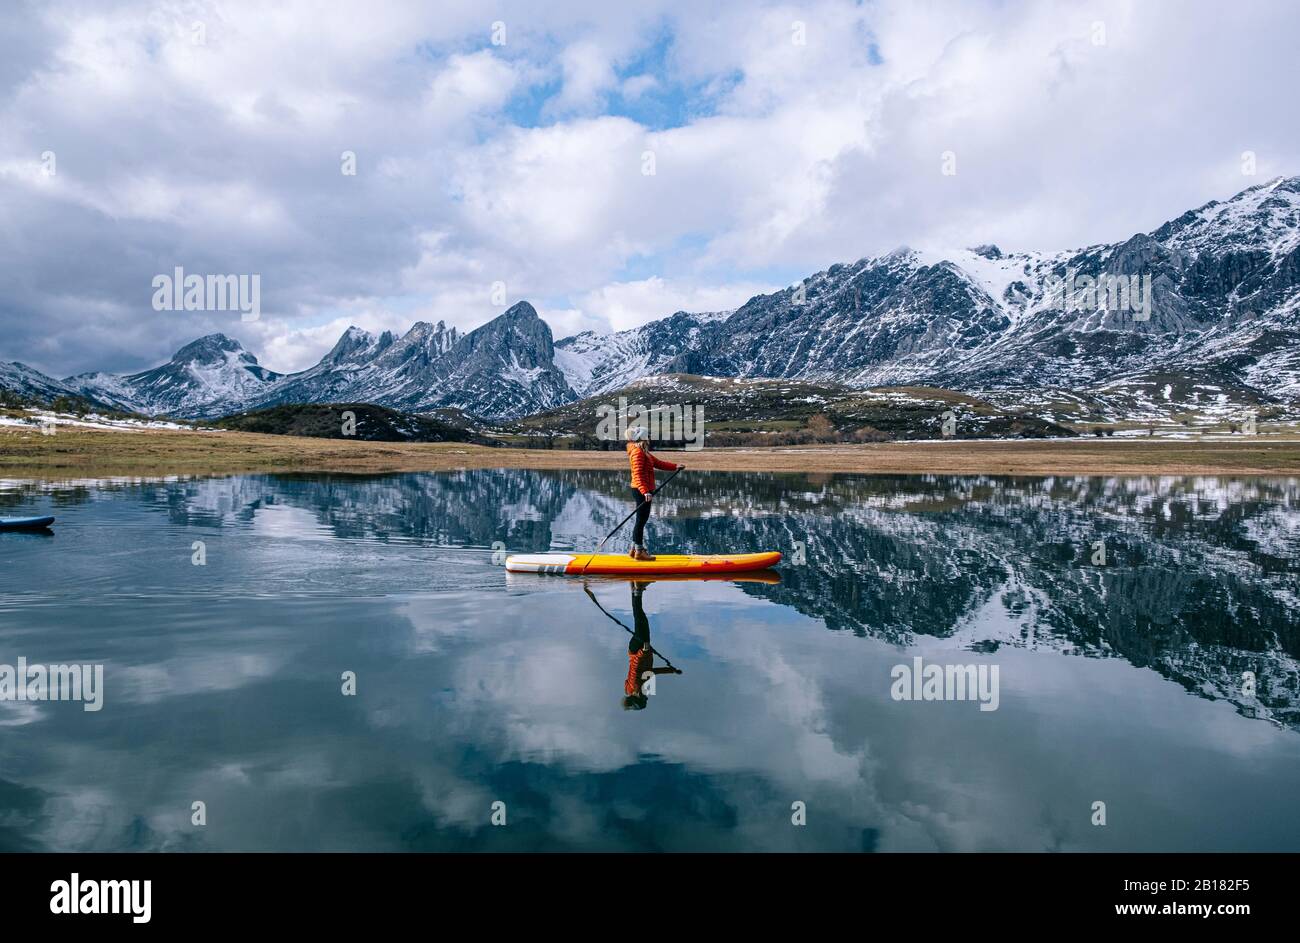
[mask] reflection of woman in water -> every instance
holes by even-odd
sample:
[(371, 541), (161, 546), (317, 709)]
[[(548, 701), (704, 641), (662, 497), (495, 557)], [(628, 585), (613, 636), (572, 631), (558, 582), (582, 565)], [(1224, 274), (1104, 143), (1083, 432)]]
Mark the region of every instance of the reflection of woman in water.
[(649, 622), (644, 610), (642, 596), (647, 583), (638, 581), (631, 584), (634, 630), (628, 644), (629, 670), (625, 680), (623, 706), (625, 710), (642, 710), (648, 705), (648, 695), (643, 692), (643, 684), (647, 681), (646, 674), (681, 674), (680, 670), (670, 667), (654, 667), (654, 651), (651, 646)]

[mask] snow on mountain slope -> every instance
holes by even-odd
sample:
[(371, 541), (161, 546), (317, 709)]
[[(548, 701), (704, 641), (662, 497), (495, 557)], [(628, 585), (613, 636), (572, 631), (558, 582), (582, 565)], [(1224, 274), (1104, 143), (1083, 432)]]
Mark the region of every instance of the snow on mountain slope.
[(629, 330), (608, 334), (599, 334), (589, 331), (560, 340), (555, 345), (555, 363), (576, 395), (583, 397), (619, 389), (642, 377), (662, 372), (670, 361), (699, 346), (701, 335), (713, 329), (731, 315), (730, 311), (697, 313), (678, 312), (669, 317)]
[(416, 322), (401, 338), (387, 331), (377, 336), (356, 327), (349, 327), (319, 363), (305, 371), (287, 376), (267, 398), (264, 404), (319, 402), (369, 402), (388, 406), (384, 399), (421, 385), (421, 372), (431, 362), (444, 354), (460, 338), (455, 329), (446, 327), (444, 323)]
[(0, 362), (0, 389), (7, 390), (25, 399), (46, 401), (62, 396), (76, 395), (77, 391), (66, 384), (45, 375), (25, 364), (16, 361), (7, 363)]
[(571, 400), (574, 395), (554, 361), (554, 346), (550, 329), (530, 303), (520, 301), (500, 316), (464, 336), (429, 365), (428, 384), (392, 399), (395, 408), (422, 411), (443, 408), (457, 408), (485, 418), (502, 418), (536, 412)]
[(1300, 177), (1279, 177), (1246, 190), (1224, 203), (1213, 201), (1166, 224), (1151, 235), (1169, 246), (1190, 254), (1263, 251), (1275, 259), (1291, 252), (1300, 246)]
[(75, 390), (78, 395), (104, 403), (125, 411), (142, 412), (141, 404), (137, 399), (136, 391), (126, 377), (102, 372), (94, 372), (69, 377), (62, 381), (63, 384)]

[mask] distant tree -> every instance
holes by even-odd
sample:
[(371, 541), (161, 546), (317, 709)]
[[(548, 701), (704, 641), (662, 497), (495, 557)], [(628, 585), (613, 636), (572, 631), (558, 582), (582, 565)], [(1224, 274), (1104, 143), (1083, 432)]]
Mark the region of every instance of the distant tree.
[(26, 400), (15, 392), (5, 388), (0, 388), (0, 406), (12, 408), (16, 408), (21, 407), (27, 404)]
[(882, 442), (891, 440), (891, 436), (872, 426), (863, 426), (854, 431), (852, 437), (855, 442)]
[(55, 412), (79, 414), (85, 412), (84, 403), (76, 398), (65, 396), (60, 396), (54, 399), (51, 407)]
[(809, 418), (807, 422), (807, 429), (815, 441), (833, 441), (836, 437), (836, 431), (834, 426), (826, 415), (818, 414)]

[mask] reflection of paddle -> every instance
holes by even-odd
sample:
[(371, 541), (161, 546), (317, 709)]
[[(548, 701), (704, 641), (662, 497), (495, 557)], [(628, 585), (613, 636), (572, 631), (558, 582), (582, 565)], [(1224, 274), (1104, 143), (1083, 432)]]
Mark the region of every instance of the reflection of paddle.
[[(605, 609), (591, 591), (584, 580), (583, 585), (584, 590), (601, 611), (610, 619), (622, 627), (630, 634), (636, 637), (634, 631), (628, 627)], [(674, 667), (670, 661), (652, 646), (647, 643), (647, 646), (651, 652), (661, 658), (667, 667), (681, 675), (682, 672)]]
[[(591, 562), (591, 558), (597, 554), (608, 540), (614, 536), (647, 502), (648, 497), (640, 502), (629, 515), (622, 520), (597, 546), (590, 556), (582, 571), (584, 575)], [(652, 495), (656, 494), (661, 490), (683, 469), (679, 466), (656, 488), (648, 494)]]

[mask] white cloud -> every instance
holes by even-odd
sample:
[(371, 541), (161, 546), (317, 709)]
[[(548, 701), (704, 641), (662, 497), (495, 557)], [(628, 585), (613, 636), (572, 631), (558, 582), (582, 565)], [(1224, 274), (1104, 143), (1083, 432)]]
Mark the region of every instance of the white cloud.
[(581, 41), (568, 45), (560, 55), (559, 61), (562, 72), (562, 86), (560, 92), (550, 103), (551, 110), (557, 114), (589, 110), (598, 106), (604, 93), (615, 86), (616, 78), (614, 69), (607, 52), (596, 43), (589, 41)]
[(620, 86), (620, 92), (623, 97), (630, 100), (638, 99), (650, 91), (659, 87), (660, 83), (653, 75), (645, 74), (639, 74), (625, 79)]
[[(350, 310), (382, 311), (375, 323), (440, 318), (465, 329), (500, 312), (488, 297), (494, 280), (569, 325), (621, 327), (762, 283), (770, 270), (809, 272), (908, 243), (1055, 249), (1123, 238), (1278, 173), (1300, 173), (1300, 126), (1290, 118), (1300, 8), (1282, 2), (1241, 5), (1231, 17), (1184, 3), (1101, 0), (1089, 7), (1030, 3), (722, 3), (709, 6), (666, 0), (597, 12), (577, 1), (538, 8), (507, 2), (499, 14), (402, 2), (323, 7), (305, 2), (266, 6), (47, 5), (6, 13), (0, 48), (0, 280), (4, 355), (55, 373), (149, 367), (203, 329), (256, 337), (281, 370), (326, 343), (322, 332)], [(177, 264), (204, 271), (262, 273), (265, 317), (253, 333), (217, 318), (159, 320), (143, 303), (151, 275)], [(58, 177), (45, 179), (35, 168), (46, 149), (58, 154)], [(1242, 150), (1258, 154), (1259, 176), (1243, 179), (1238, 165)], [(490, 46), (492, 18), (508, 22), (508, 43)], [(339, 173), (343, 150), (357, 152), (357, 176)], [(940, 174), (940, 154), (956, 153), (958, 175)], [(630, 114), (602, 113), (615, 90)], [(655, 175), (642, 174), (644, 151), (654, 152)], [(203, 22), (205, 43), (193, 44), (193, 22)], [(1105, 44), (1094, 43), (1096, 21), (1105, 24)]]
[(757, 294), (773, 291), (785, 286), (754, 282), (696, 285), (668, 281), (656, 276), (644, 280), (609, 284), (582, 295), (580, 310), (589, 322), (605, 322), (615, 330), (629, 329), (678, 311), (705, 312), (732, 310)]
[(517, 81), (516, 70), (487, 50), (468, 55), (453, 55), (448, 61), (446, 68), (434, 77), (428, 93), (428, 107), (442, 120), (466, 117), (484, 109), (498, 108), (505, 104)]

